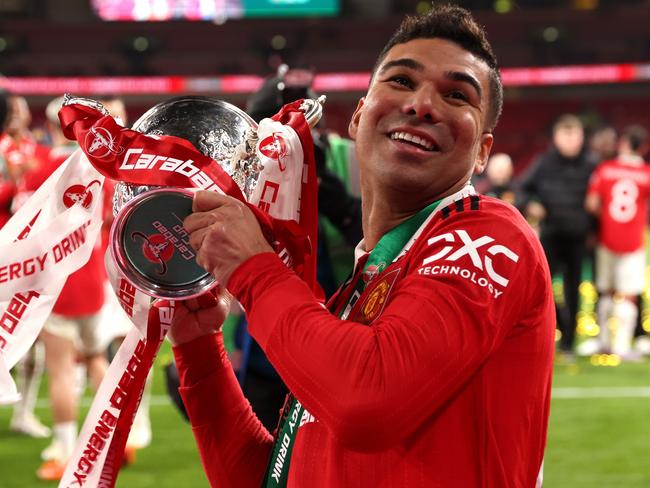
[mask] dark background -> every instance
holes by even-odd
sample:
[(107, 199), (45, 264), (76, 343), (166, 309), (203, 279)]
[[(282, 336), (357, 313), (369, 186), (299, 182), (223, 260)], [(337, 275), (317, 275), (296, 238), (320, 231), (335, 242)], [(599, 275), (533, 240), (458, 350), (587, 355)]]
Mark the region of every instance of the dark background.
[[(0, 73), (8, 77), (55, 76), (152, 76), (161, 75), (216, 76), (249, 74), (263, 76), (272, 74), (280, 63), (313, 68), (320, 73), (369, 71), (379, 51), (404, 14), (428, 8), (431, 2), (410, 0), (342, 0), (339, 16), (321, 18), (228, 19), (225, 23), (205, 21), (139, 22), (105, 22), (95, 16), (88, 0), (0, 0)], [(642, 63), (650, 61), (650, 2), (646, 0), (615, 1), (611, 0), (478, 0), (455, 2), (473, 11), (481, 23), (485, 25), (502, 68), (614, 63)], [(603, 124), (611, 124), (619, 128), (632, 121), (650, 126), (650, 85), (649, 81), (641, 83), (603, 84), (507, 88), (504, 115), (496, 133), (495, 151), (505, 151), (512, 155), (519, 171), (547, 143), (549, 126), (556, 116), (567, 111), (579, 112), (591, 129)], [(328, 93), (327, 114), (329, 126), (344, 135), (349, 117), (361, 91)], [(133, 119), (165, 96), (128, 95), (124, 98)], [(27, 95), (37, 125), (42, 118), (42, 109), (51, 97)], [(247, 94), (229, 95), (214, 93), (218, 97), (242, 106)]]

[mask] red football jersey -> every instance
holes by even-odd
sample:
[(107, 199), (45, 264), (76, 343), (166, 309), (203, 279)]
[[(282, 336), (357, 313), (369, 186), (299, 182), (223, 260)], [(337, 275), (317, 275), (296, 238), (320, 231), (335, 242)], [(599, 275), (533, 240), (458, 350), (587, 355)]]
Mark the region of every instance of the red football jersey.
[(4, 158), (10, 168), (16, 168), (25, 167), (29, 163), (30, 159), (34, 157), (37, 146), (38, 146), (34, 139), (30, 136), (21, 137), (20, 142), (15, 142), (13, 138), (7, 134), (2, 134), (0, 137), (0, 153)]
[[(473, 195), (438, 209), (406, 252), (375, 275), (356, 301), (346, 321), (323, 309), (307, 286), (272, 253), (260, 254), (243, 263), (232, 276), (227, 286), (247, 310), (250, 330), (287, 385), (307, 411), (297, 420), (298, 430), (290, 462), (288, 488), (301, 487), (535, 487), (545, 447), (550, 401), (555, 318), (548, 265), (536, 236), (514, 208), (495, 199)], [(220, 339), (215, 335), (175, 347), (183, 395), (207, 475), (213, 487), (259, 487), (269, 458), (271, 438), (251, 412), (230, 368)], [(346, 304), (353, 291), (349, 285), (338, 295)]]
[(647, 222), (647, 200), (650, 195), (650, 168), (644, 164), (642, 158), (632, 162), (613, 160), (601, 163), (592, 174), (588, 189), (588, 194), (597, 194), (601, 202), (601, 210), (599, 230), (599, 242), (614, 253), (627, 253), (636, 251), (643, 247), (644, 241), (644, 233)]

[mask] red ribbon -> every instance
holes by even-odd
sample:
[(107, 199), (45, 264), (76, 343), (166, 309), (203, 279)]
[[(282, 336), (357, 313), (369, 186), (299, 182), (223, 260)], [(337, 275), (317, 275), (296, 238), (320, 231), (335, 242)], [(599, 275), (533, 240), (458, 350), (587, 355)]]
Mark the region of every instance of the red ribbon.
[[(141, 185), (151, 185), (170, 186), (187, 188), (199, 186), (188, 175), (173, 171), (166, 171), (157, 169), (163, 161), (171, 158), (182, 161), (190, 161), (191, 166), (205, 173), (212, 180), (204, 188), (213, 190), (215, 185), (228, 195), (244, 201), (241, 191), (232, 179), (215, 161), (199, 152), (192, 144), (181, 138), (166, 135), (155, 138), (118, 125), (112, 117), (84, 105), (73, 104), (62, 107), (59, 113), (59, 117), (64, 135), (71, 140), (76, 140), (93, 166), (106, 177), (116, 180)], [(151, 154), (159, 157), (158, 163), (152, 168), (121, 169), (123, 163), (129, 164), (126, 158), (137, 160), (137, 154)], [(142, 149), (141, 153), (128, 152)]]
[[(273, 218), (247, 202), (236, 184), (217, 162), (201, 153), (189, 141), (173, 136), (149, 136), (117, 124), (113, 118), (85, 105), (73, 104), (62, 107), (59, 116), (64, 135), (69, 139), (77, 141), (92, 165), (105, 176), (111, 179), (141, 185), (169, 186), (186, 188), (199, 187), (210, 190), (219, 190), (247, 204), (256, 216), (269, 242), (279, 241), (278, 247), (285, 247), (291, 255), (295, 270), (313, 290), (317, 290), (316, 279), (317, 213), (317, 183), (311, 131), (300, 108), (302, 100), (283, 106), (273, 119), (293, 128), (300, 138), (308, 170), (307, 181), (303, 179), (300, 206), (301, 223)], [(178, 162), (181, 168), (185, 162), (186, 173), (160, 169), (161, 165), (171, 159)], [(141, 154), (152, 154), (150, 167), (134, 167), (135, 162)], [(200, 178), (202, 185), (197, 184), (197, 172), (203, 172), (209, 181)]]
[(165, 308), (169, 310), (168, 319), (170, 323), (174, 312), (173, 304), (166, 300), (156, 300), (152, 305), (149, 311), (146, 342), (141, 356), (140, 363), (129, 385), (128, 394), (120, 413), (111, 443), (109, 447), (104, 465), (101, 467), (102, 471), (101, 479), (113, 481), (110, 486), (114, 486), (117, 476), (121, 467), (125, 449), (134, 418), (141, 400), (148, 374), (151, 369), (161, 344), (166, 334), (166, 330), (162, 332), (160, 317), (160, 309)]

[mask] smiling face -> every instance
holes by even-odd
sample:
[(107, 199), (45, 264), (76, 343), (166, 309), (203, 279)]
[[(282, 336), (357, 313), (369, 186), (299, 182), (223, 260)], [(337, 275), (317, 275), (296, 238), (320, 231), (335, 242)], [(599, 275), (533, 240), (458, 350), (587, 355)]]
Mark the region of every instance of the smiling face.
[(366, 195), (378, 192), (386, 198), (393, 198), (403, 206), (416, 209), (461, 189), (473, 174), (483, 172), (493, 141), (492, 134), (485, 131), (486, 116), (489, 106), (489, 69), (485, 62), (450, 41), (437, 38), (426, 38), (395, 45), (387, 54), (375, 73), (366, 97), (360, 101), (349, 127), (350, 135), (356, 142), (356, 149), (361, 171), (363, 189)]

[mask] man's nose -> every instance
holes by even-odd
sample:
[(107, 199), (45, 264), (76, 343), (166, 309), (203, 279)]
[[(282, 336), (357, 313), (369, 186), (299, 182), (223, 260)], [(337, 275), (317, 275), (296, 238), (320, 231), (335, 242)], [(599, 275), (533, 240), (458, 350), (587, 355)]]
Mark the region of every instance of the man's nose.
[(435, 122), (439, 120), (438, 99), (438, 94), (434, 87), (423, 85), (413, 92), (411, 98), (405, 106), (405, 112), (411, 115), (415, 115), (420, 120)]

